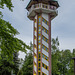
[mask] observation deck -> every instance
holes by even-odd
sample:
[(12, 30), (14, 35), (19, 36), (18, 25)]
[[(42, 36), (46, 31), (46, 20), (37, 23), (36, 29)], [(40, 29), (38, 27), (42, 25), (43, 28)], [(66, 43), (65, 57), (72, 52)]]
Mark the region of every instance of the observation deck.
[(31, 6), (32, 7), (28, 9), (28, 11), (27, 15), (30, 20), (34, 20), (34, 18), (37, 12), (38, 13), (45, 13), (53, 15), (52, 16), (51, 20), (52, 19), (55, 18), (58, 14), (57, 7), (52, 5), (42, 4), (44, 3), (37, 3), (39, 4), (35, 4)]

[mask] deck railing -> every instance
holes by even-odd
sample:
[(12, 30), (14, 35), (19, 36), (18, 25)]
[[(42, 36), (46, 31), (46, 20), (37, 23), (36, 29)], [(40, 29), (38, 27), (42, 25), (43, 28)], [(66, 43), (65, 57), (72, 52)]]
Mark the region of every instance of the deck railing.
[(52, 5), (48, 5), (40, 3), (38, 4), (33, 5), (34, 8), (44, 8), (49, 9), (56, 10), (56, 7)]
[(52, 5), (48, 5), (40, 3), (38, 4), (32, 5), (32, 6), (29, 10), (27, 14), (28, 15), (35, 9), (40, 8), (52, 10), (56, 10), (58, 8)]

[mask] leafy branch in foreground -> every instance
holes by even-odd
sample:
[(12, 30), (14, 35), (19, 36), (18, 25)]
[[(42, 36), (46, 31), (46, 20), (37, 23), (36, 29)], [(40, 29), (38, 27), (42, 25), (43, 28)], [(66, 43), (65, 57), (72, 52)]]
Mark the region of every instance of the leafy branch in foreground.
[(8, 9), (9, 7), (9, 10), (13, 11), (12, 10), (13, 5), (11, 0), (0, 0), (0, 8), (4, 9), (4, 3)]
[[(5, 21), (5, 20), (2, 19), (3, 16), (1, 10), (0, 11), (0, 75), (11, 75), (11, 71), (13, 70), (17, 75), (18, 67), (18, 63), (16, 62), (18, 62), (14, 57), (13, 55), (15, 52), (22, 51), (26, 53), (28, 49), (29, 49), (31, 48), (27, 45), (21, 40), (15, 37), (18, 33), (19, 35), (19, 33), (15, 28), (14, 30), (14, 26), (13, 28), (10, 23)], [(12, 0), (0, 0), (0, 9), (4, 9), (5, 4), (7, 8), (8, 8), (11, 12), (13, 7)], [(14, 60), (16, 61), (13, 61)]]
[(15, 29), (12, 27), (10, 23), (5, 21), (1, 19), (0, 20), (0, 47), (1, 53), (4, 53), (4, 55), (9, 55), (7, 56), (12, 57), (13, 52), (15, 52), (15, 49), (17, 51), (21, 50), (19, 51), (22, 51), (26, 53), (27, 49), (29, 49), (29, 46), (28, 46), (21, 40), (15, 37), (15, 35), (19, 34), (19, 32)]

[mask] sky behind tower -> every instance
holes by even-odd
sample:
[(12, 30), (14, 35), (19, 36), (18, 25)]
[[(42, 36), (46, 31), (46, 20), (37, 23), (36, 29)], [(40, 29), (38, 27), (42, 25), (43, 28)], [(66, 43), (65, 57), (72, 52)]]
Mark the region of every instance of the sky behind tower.
[[(60, 6), (58, 9), (58, 16), (53, 20), (52, 21), (52, 38), (56, 38), (58, 35), (58, 37), (60, 44), (60, 50), (65, 49), (70, 49), (72, 51), (75, 47), (75, 0), (58, 0), (58, 2)], [(23, 0), (25, 1), (17, 0), (12, 0), (14, 6), (13, 11), (14, 12), (9, 11), (5, 6), (5, 9), (2, 10), (4, 17), (3, 15), (3, 19), (10, 22), (12, 26), (20, 32), (20, 34), (15, 37), (17, 37), (22, 40), (27, 44), (29, 44), (31, 40), (33, 43), (33, 21), (29, 20), (27, 17), (27, 10), (25, 9), (27, 5), (30, 0)], [(21, 55), (25, 54), (23, 53), (19, 56), (23, 58), (25, 57)]]

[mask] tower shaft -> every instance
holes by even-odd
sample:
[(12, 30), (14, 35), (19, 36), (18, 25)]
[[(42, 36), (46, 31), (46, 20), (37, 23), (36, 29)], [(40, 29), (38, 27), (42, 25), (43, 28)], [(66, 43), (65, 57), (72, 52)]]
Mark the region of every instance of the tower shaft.
[(38, 14), (36, 12), (36, 15), (34, 19), (34, 35), (33, 33), (34, 37), (33, 41), (35, 42), (33, 42), (34, 46), (34, 58), (33, 65), (34, 63), (33, 67), (33, 71), (34, 75), (51, 75), (51, 15), (49, 14), (44, 13)]

